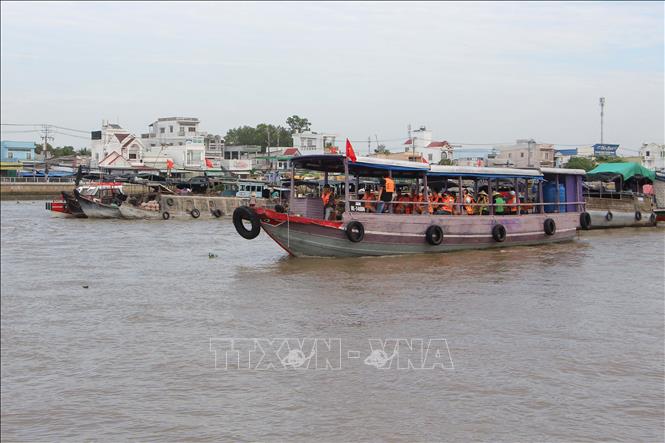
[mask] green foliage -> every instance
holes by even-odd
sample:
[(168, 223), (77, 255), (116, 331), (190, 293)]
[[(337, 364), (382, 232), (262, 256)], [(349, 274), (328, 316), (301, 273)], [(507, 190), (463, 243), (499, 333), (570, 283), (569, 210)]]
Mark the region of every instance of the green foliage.
[(289, 127), (292, 134), (310, 130), (311, 124), (307, 118), (302, 118), (297, 115), (292, 116), (287, 118), (286, 121), (287, 126)]
[(288, 129), (281, 126), (275, 126), (270, 124), (260, 123), (256, 127), (246, 126), (242, 126), (237, 128), (229, 129), (225, 137), (225, 145), (258, 145), (265, 149), (268, 146), (293, 146), (293, 141), (292, 136)]
[[(43, 150), (43, 144), (36, 144), (35, 147), (35, 153), (38, 154), (42, 154)], [(51, 144), (47, 143), (46, 145), (47, 147), (47, 151), (52, 151), (53, 148)]]
[(572, 157), (564, 166), (564, 168), (575, 169), (582, 169), (586, 171), (591, 170), (596, 167), (596, 163), (592, 160), (587, 158), (579, 157)]
[(625, 159), (621, 157), (611, 156), (598, 156), (596, 157), (597, 163), (620, 163), (624, 161), (625, 161)]
[(381, 144), (380, 144), (374, 149), (374, 153), (377, 154), (389, 154), (390, 152), (386, 147), (385, 145)]
[(91, 151), (86, 148), (82, 148), (77, 151), (78, 156), (79, 155), (84, 156), (89, 156), (91, 155)]
[(445, 159), (441, 159), (438, 163), (438, 165), (453, 165), (453, 161), (451, 159), (443, 158)]

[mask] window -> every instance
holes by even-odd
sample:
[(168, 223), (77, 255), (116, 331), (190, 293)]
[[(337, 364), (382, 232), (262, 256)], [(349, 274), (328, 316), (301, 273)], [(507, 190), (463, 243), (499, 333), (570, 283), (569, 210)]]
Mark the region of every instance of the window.
[(129, 153), (129, 159), (131, 160), (135, 160), (137, 158), (137, 154), (135, 153)]
[(428, 161), (432, 161), (433, 159), (433, 154), (428, 154)]
[(150, 144), (151, 147), (155, 147), (156, 145), (153, 143)]
[(169, 126), (170, 132), (171, 133), (173, 133), (173, 126), (171, 125)]
[(26, 159), (29, 160), (33, 159), (32, 158), (32, 155), (29, 151), (26, 155)]
[(7, 157), (8, 159), (12, 159), (13, 157), (13, 152), (9, 151), (8, 150)]
[(650, 155), (650, 151), (646, 151), (645, 154), (646, 157), (649, 157)]
[(512, 154), (510, 153), (508, 153), (508, 158), (511, 158), (512, 156)]
[(179, 142), (179, 145), (182, 146), (183, 144), (183, 142)]
[(99, 153), (96, 153), (95, 156), (95, 158), (98, 162), (99, 158)]
[(523, 158), (524, 157), (524, 153), (523, 152), (519, 153), (521, 154), (520, 157)]
[(165, 128), (161, 127), (163, 128), (160, 128), (160, 133), (163, 133), (161, 134), (165, 133)]
[(231, 159), (231, 153), (229, 152), (225, 152), (224, 155), (224, 159), (228, 159), (227, 160)]
[(189, 127), (188, 130), (188, 132), (195, 132), (196, 130), (196, 128), (194, 127)]
[(232, 153), (232, 157), (230, 158), (234, 159), (238, 159), (239, 157), (239, 153), (237, 151), (233, 151)]

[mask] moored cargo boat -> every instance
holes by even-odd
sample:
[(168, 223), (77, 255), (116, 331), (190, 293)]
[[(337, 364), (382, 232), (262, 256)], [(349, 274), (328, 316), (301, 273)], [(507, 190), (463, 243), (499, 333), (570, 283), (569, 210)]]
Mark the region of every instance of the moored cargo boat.
[[(284, 212), (263, 208), (240, 207), (234, 213), (234, 224), (239, 234), (248, 239), (256, 237), (261, 229), (292, 256), (323, 256), (334, 257), (390, 255), (439, 252), (560, 242), (574, 239), (578, 226), (589, 221), (582, 197), (582, 177), (585, 171), (559, 169), (546, 171), (513, 169), (440, 166), (382, 159), (335, 155), (314, 155), (293, 158), (292, 177), (297, 169), (322, 172), (327, 184), (330, 178), (343, 178), (343, 195), (338, 195), (330, 218), (325, 218), (324, 199), (321, 195), (298, 195), (291, 185), (289, 208)], [(383, 178), (384, 189), (390, 188), (400, 197), (393, 201), (359, 194), (360, 178)], [(544, 200), (544, 188), (551, 183), (564, 191), (548, 200)], [(402, 189), (411, 189), (409, 199), (405, 199)], [(446, 196), (447, 201), (440, 198), (439, 193)]]
[(643, 192), (644, 185), (653, 185), (656, 173), (636, 163), (607, 163), (601, 164), (587, 173), (585, 195), (586, 208), (591, 218), (591, 222), (587, 229), (600, 229), (630, 227), (644, 227), (655, 226), (657, 222), (657, 216), (652, 195)]

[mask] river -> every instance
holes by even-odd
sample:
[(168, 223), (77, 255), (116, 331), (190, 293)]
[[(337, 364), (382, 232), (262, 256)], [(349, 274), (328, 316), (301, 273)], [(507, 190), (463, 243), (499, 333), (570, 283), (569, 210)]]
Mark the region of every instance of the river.
[[(41, 201), (1, 202), (1, 408), (3, 441), (127, 440), (202, 441), (607, 441), (664, 441), (664, 279), (665, 230), (654, 228), (583, 232), (576, 241), (554, 245), (407, 257), (344, 259), (293, 259), (263, 234), (250, 242), (237, 235), (230, 220), (143, 221), (60, 219), (48, 215)], [(302, 352), (291, 366), (278, 364), (293, 342), (316, 343), (316, 356)], [(229, 352), (229, 342), (257, 344), (267, 358), (258, 362), (255, 354)], [(408, 348), (415, 349), (405, 361), (385, 359)], [(380, 347), (389, 351), (367, 360)], [(418, 344), (431, 351), (424, 360)]]

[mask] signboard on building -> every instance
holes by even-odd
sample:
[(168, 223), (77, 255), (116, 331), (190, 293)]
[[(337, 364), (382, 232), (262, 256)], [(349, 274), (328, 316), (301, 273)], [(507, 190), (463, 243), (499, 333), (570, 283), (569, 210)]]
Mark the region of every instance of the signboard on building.
[(594, 156), (607, 156), (612, 157), (616, 156), (616, 152), (620, 144), (593, 144), (594, 152)]

